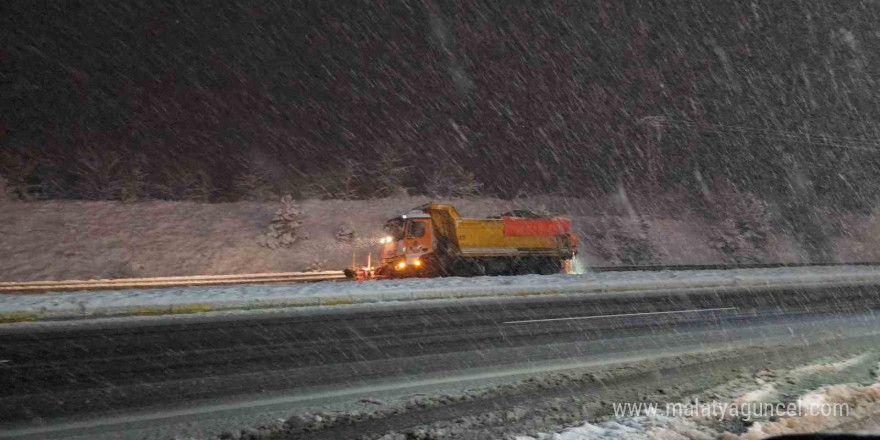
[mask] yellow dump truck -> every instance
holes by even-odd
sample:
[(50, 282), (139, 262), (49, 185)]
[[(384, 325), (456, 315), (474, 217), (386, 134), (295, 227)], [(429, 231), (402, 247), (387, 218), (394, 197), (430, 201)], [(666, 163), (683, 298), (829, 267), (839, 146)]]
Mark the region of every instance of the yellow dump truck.
[(462, 218), (451, 204), (431, 203), (416, 208), (407, 214), (390, 219), (385, 226), (386, 236), (381, 239), (381, 262), (377, 267), (353, 268), (346, 273), (357, 279), (450, 276), (500, 275), (534, 273), (545, 274), (558, 273), (570, 266), (570, 261), (576, 253), (577, 237), (571, 233), (570, 220), (557, 217), (540, 217), (526, 211), (515, 211), (492, 218)]

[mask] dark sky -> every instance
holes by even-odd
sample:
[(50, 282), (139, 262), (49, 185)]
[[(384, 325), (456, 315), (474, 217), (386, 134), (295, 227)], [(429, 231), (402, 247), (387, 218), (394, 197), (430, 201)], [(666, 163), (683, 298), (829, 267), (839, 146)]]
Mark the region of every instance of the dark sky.
[[(649, 185), (691, 180), (695, 168), (732, 175), (745, 186), (778, 179), (793, 156), (818, 176), (831, 173), (826, 165), (865, 161), (846, 155), (849, 150), (791, 142), (791, 134), (824, 133), (841, 138), (877, 139), (878, 8), (870, 2), (784, 1), (553, 1), (549, 2), (467, 1), (259, 1), (245, 2), (177, 0), (97, 2), (81, 1), (39, 2), (8, 0), (0, 8), (2, 95), (0, 147), (18, 154), (27, 149), (39, 164), (31, 182), (62, 174), (87, 150), (118, 151), (158, 180), (169, 163), (204, 168), (218, 187), (242, 170), (242, 163), (263, 167), (275, 179), (290, 173), (305, 181), (340, 168), (346, 160), (356, 160), (368, 171), (385, 151), (401, 158), (408, 169), (407, 184), (412, 187), (446, 165), (475, 174), (489, 191), (510, 197), (521, 191), (602, 192), (622, 179)], [(747, 134), (718, 127), (748, 127), (764, 130)]]

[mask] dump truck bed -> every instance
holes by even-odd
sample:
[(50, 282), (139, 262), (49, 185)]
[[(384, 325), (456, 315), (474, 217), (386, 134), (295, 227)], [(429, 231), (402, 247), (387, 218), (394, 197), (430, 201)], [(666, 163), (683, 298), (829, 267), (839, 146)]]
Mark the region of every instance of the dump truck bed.
[(500, 256), (539, 255), (556, 256), (564, 254), (567, 250), (563, 242), (562, 236), (568, 232), (569, 224), (567, 220), (561, 219), (523, 219), (506, 217), (501, 219), (475, 219), (461, 218), (456, 225), (456, 229), (459, 248), (462, 254), (466, 256)]

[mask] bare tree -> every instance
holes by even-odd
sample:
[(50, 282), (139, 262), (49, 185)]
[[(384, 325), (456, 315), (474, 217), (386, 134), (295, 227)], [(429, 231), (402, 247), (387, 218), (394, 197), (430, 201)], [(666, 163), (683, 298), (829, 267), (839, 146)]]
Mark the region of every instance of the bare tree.
[(207, 202), (211, 200), (214, 190), (210, 177), (204, 169), (190, 165), (186, 165), (178, 163), (171, 163), (164, 167), (162, 171), (162, 178), (159, 183), (154, 186), (155, 193), (161, 198), (171, 200), (187, 200), (192, 201)]
[(425, 190), (429, 196), (436, 198), (453, 197), (470, 197), (479, 195), (482, 185), (476, 178), (473, 173), (464, 171), (461, 167), (453, 166), (447, 166), (439, 169), (432, 173), (428, 178), (425, 184)]
[(252, 201), (266, 201), (277, 197), (273, 190), (274, 186), (269, 173), (255, 160), (251, 159), (243, 160), (243, 169), (235, 178), (233, 183), (238, 199)]
[(385, 150), (381, 155), (378, 162), (373, 176), (376, 187), (373, 193), (374, 196), (383, 197), (398, 195), (407, 195), (407, 190), (404, 185), (407, 174), (411, 167), (403, 165), (403, 161), (400, 154), (392, 150)]
[(12, 189), (8, 184), (6, 179), (0, 174), (0, 203), (4, 203), (14, 200)]

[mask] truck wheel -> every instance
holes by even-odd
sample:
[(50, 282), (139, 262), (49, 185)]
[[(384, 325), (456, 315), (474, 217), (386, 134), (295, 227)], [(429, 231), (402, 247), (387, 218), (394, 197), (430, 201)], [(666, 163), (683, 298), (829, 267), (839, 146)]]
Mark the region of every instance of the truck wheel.
[(512, 273), (512, 262), (508, 259), (496, 258), (485, 260), (483, 265), (486, 270), (486, 274), (495, 276), (496, 275), (508, 275)]
[(456, 276), (468, 277), (485, 275), (485, 268), (478, 259), (458, 259), (453, 264), (453, 275)]
[(532, 258), (517, 258), (512, 261), (512, 266), (511, 271), (513, 275), (521, 275), (532, 274), (537, 273), (537, 262)]
[(452, 266), (450, 263), (448, 258), (441, 257), (435, 254), (431, 254), (427, 259), (425, 269), (427, 276), (432, 277), (446, 277), (454, 275)]
[(550, 275), (560, 273), (562, 268), (561, 260), (551, 258), (547, 258), (540, 261), (538, 268), (538, 273), (542, 275)]

